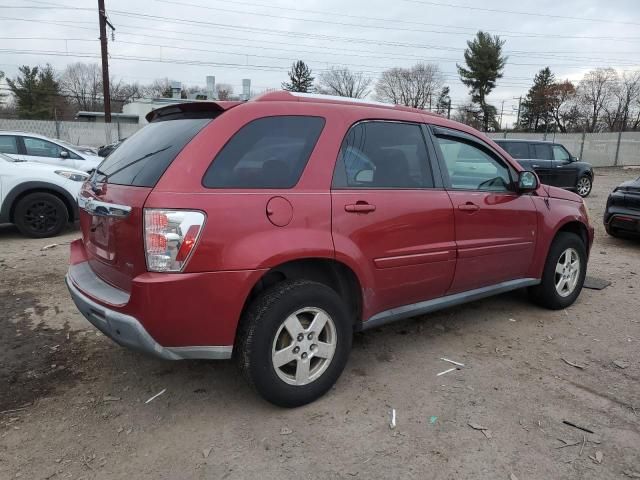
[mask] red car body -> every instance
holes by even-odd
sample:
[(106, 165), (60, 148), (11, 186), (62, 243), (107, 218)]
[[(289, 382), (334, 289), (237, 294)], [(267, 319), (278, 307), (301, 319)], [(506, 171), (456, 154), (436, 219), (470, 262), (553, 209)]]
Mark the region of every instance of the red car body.
[[(504, 150), (476, 130), (437, 115), (406, 108), (301, 96), (278, 92), (241, 104), (221, 102), (206, 104), (219, 115), (198, 132), (177, 155), (153, 187), (85, 183), (80, 195), (84, 200), (131, 207), (130, 213), (122, 220), (81, 210), (82, 239), (73, 242), (67, 283), (80, 310), (95, 325), (119, 343), (170, 359), (189, 358), (230, 358), (241, 315), (256, 288), (271, 274), (296, 264), (304, 270), (328, 266), (341, 277), (333, 280), (352, 296), (355, 330), (539, 282), (551, 242), (560, 230), (580, 234), (589, 248), (594, 237), (583, 201), (573, 193), (542, 185), (530, 193), (455, 190), (441, 183), (430, 189), (332, 189), (332, 177), (343, 140), (353, 125), (365, 120), (412, 123), (428, 130), (440, 127), (460, 132), (484, 144), (517, 172), (523, 170)], [(278, 189), (206, 188), (202, 179), (215, 157), (238, 131), (253, 120), (282, 115), (321, 116), (325, 124), (301, 176), (293, 188)], [(144, 209), (187, 209), (205, 213), (206, 220), (186, 267), (178, 273), (150, 272), (146, 266), (143, 221)]]

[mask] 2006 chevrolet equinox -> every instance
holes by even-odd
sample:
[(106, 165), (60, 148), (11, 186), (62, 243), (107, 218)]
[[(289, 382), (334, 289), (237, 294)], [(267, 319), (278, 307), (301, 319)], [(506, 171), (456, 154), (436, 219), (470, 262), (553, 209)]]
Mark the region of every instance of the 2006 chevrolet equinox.
[(472, 128), (420, 110), (346, 99), (274, 91), (249, 102), (197, 102), (168, 106), (149, 113), (148, 124), (106, 159), (80, 191), (82, 239), (72, 242), (67, 285), (78, 308), (91, 323), (117, 343), (167, 359), (222, 359), (236, 357), (249, 381), (264, 398), (280, 406), (298, 406), (317, 399), (335, 383), (347, 362), (353, 332), (526, 286), (535, 302), (554, 310), (573, 304), (582, 289), (593, 232), (583, 200), (574, 193), (540, 184), (535, 174), (524, 170), (499, 146)]

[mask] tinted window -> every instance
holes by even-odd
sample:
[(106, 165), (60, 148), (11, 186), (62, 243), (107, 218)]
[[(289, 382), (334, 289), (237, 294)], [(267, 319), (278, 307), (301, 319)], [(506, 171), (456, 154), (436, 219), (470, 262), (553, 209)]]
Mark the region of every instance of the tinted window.
[(0, 153), (11, 154), (18, 154), (18, 151), (16, 137), (12, 136), (0, 136)]
[(526, 159), (530, 158), (529, 148), (529, 144), (525, 142), (499, 142), (499, 145), (509, 153), (513, 158), (520, 159)]
[(99, 168), (98, 181), (107, 181), (114, 184), (151, 187), (155, 185), (167, 168), (185, 146), (211, 119), (206, 117), (201, 119), (182, 119), (162, 121), (149, 124), (130, 137), (100, 164)]
[(533, 151), (535, 159), (546, 160), (553, 160), (553, 155), (551, 145), (547, 144), (532, 144)]
[(351, 128), (343, 142), (334, 174), (333, 186), (337, 188), (394, 188), (403, 189), (433, 187), (433, 180), (428, 163), (427, 152), (420, 125), (391, 122), (378, 122), (372, 121), (359, 123)]
[(255, 120), (242, 127), (229, 141), (218, 154), (204, 176), (203, 185), (210, 188), (292, 188), (299, 180), (318, 139), (324, 125), (324, 119), (320, 117), (292, 116), (275, 116)]
[(567, 150), (562, 146), (558, 145), (554, 145), (553, 148), (554, 159), (560, 161), (566, 162), (570, 161), (570, 156)]
[(470, 142), (455, 138), (438, 136), (436, 139), (446, 165), (451, 187), (456, 189), (490, 191), (505, 191), (509, 189), (512, 182), (508, 167), (500, 160), (488, 151)]

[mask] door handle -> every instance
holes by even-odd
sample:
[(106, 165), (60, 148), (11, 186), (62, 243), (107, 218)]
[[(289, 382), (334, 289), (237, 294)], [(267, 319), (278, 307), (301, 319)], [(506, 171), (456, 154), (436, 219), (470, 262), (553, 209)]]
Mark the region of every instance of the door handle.
[(345, 211), (351, 213), (367, 213), (372, 212), (376, 210), (376, 206), (367, 203), (367, 202), (360, 201), (355, 204), (349, 204), (344, 207)]
[(466, 212), (472, 213), (479, 210), (480, 208), (479, 206), (471, 202), (466, 202), (468, 203), (460, 205), (459, 204), (458, 209), (462, 211), (468, 211)]
[(537, 164), (533, 164), (532, 166), (533, 168), (537, 168), (540, 166)]

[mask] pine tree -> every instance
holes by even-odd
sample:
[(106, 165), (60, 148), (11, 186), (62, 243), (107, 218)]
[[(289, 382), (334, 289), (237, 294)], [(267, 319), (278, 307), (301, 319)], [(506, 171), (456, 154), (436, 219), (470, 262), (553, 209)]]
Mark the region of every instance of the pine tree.
[(555, 82), (555, 78), (549, 67), (545, 67), (538, 72), (535, 76), (533, 85), (530, 89), (521, 106), (520, 128), (524, 130), (528, 130), (536, 132), (553, 130), (553, 89)]
[(308, 66), (301, 60), (293, 63), (291, 69), (288, 73), (291, 82), (283, 82), (281, 87), (285, 90), (294, 92), (311, 93), (313, 92), (313, 85), (314, 77), (310, 74), (312, 73)]
[(493, 36), (480, 30), (473, 40), (467, 42), (468, 47), (464, 53), (466, 68), (457, 64), (457, 67), (462, 83), (469, 87), (473, 103), (477, 103), (482, 111), (484, 131), (488, 130), (490, 125), (495, 123), (496, 109), (487, 104), (486, 98), (495, 87), (497, 79), (501, 78), (507, 58), (502, 55), (502, 48), (505, 42), (498, 36)]
[(54, 116), (54, 109), (60, 94), (60, 89), (52, 67), (49, 64), (42, 68), (37, 66), (32, 68), (26, 65), (19, 67), (19, 75), (14, 79), (7, 79), (10, 88), (16, 99), (16, 108), (19, 118), (32, 119), (52, 119)]
[(442, 88), (438, 98), (436, 105), (436, 113), (443, 115), (450, 116), (451, 101), (450, 94), (450, 87), (446, 86)]

